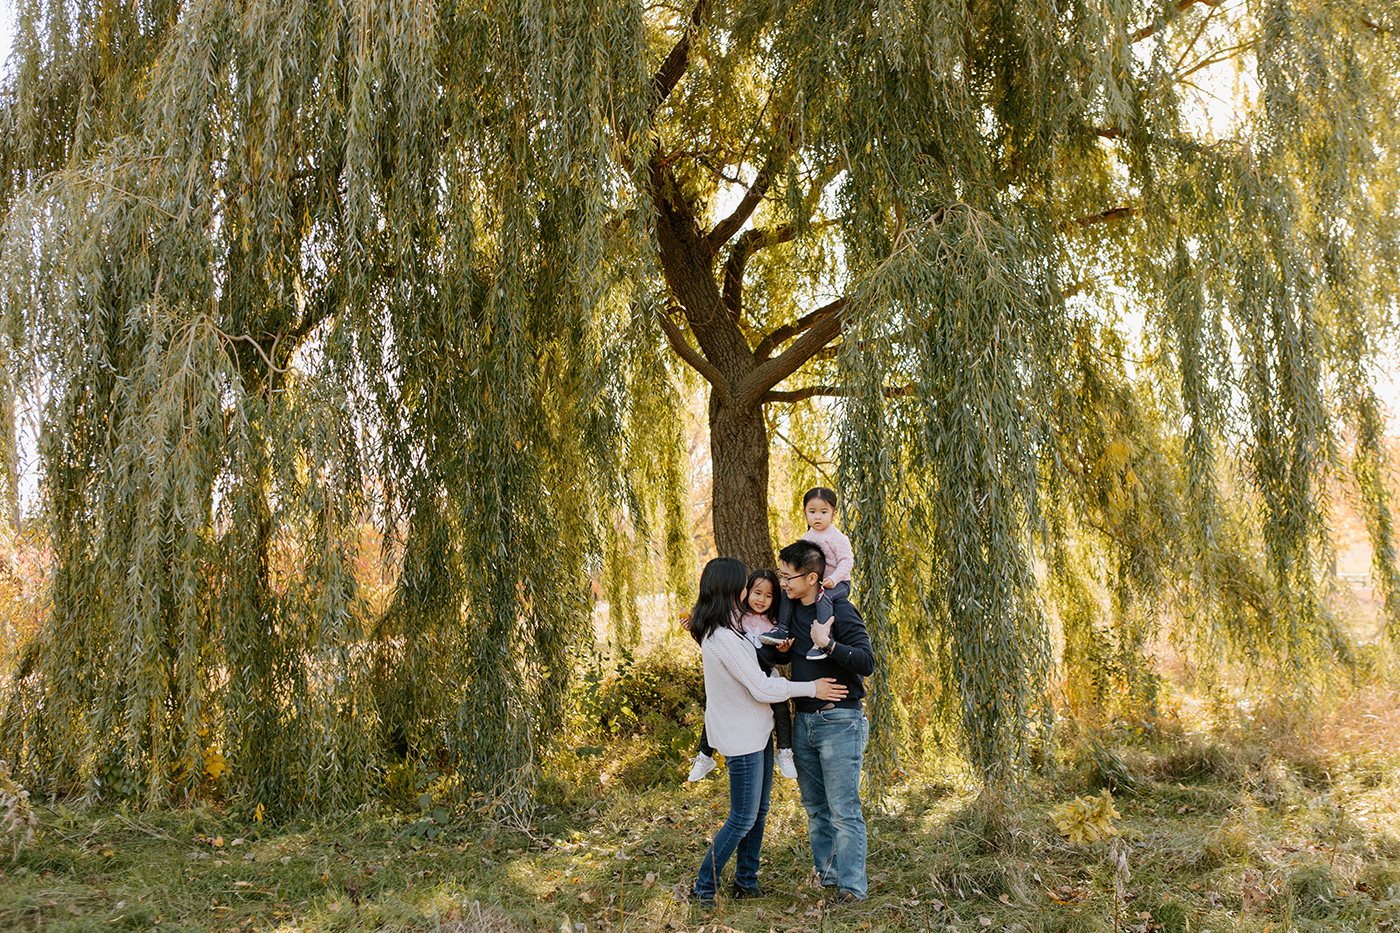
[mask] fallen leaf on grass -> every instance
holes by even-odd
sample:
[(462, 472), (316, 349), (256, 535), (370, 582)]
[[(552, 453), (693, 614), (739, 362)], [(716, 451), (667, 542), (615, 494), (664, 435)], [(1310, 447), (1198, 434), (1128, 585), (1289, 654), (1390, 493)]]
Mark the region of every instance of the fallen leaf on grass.
[(1250, 868), (1244, 871), (1242, 879), (1242, 913), (1247, 914), (1258, 907), (1262, 907), (1269, 899), (1268, 893), (1263, 889), (1263, 874), (1257, 869)]
[(657, 873), (652, 872), (648, 872), (645, 877), (643, 883), (644, 889), (650, 888), (658, 879)]
[(985, 916), (979, 916), (979, 923), (984, 927), (990, 927), (994, 924), (992, 918)]

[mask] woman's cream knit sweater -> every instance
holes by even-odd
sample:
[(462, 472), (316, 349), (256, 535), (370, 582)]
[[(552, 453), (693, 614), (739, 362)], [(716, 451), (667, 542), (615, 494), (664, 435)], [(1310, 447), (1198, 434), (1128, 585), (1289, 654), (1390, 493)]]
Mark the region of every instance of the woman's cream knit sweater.
[(712, 632), (701, 645), (706, 693), (706, 730), (709, 743), (724, 756), (737, 756), (762, 751), (775, 724), (770, 704), (784, 701), (794, 696), (815, 697), (816, 682), (793, 683), (776, 674), (765, 676), (759, 665), (754, 647), (744, 636), (724, 626)]

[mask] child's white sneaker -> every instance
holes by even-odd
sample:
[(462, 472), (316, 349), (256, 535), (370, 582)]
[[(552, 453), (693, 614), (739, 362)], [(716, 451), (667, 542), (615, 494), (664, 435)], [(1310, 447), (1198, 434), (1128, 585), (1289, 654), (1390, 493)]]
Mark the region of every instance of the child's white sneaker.
[(782, 776), (791, 779), (797, 778), (792, 749), (788, 748), (781, 748), (777, 750), (776, 757), (779, 771)]
[(714, 757), (699, 752), (694, 758), (687, 782), (695, 782), (700, 780), (717, 767), (717, 763)]

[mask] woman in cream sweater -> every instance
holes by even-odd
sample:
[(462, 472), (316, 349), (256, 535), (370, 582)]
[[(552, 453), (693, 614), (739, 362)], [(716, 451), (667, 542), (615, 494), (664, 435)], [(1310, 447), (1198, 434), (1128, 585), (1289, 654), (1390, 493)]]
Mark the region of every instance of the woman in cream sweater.
[(772, 781), (773, 761), (771, 704), (800, 696), (832, 701), (843, 699), (846, 688), (830, 678), (800, 684), (762, 673), (754, 646), (738, 628), (746, 578), (744, 563), (731, 557), (710, 560), (701, 574), (698, 599), (689, 619), (689, 630), (702, 649), (706, 694), (706, 728), (710, 742), (726, 759), (730, 781), (730, 810), (727, 820), (716, 835), (700, 867), (690, 898), (707, 905), (713, 903), (721, 874), (730, 856), (737, 851), (733, 896), (737, 898), (761, 897), (757, 874)]

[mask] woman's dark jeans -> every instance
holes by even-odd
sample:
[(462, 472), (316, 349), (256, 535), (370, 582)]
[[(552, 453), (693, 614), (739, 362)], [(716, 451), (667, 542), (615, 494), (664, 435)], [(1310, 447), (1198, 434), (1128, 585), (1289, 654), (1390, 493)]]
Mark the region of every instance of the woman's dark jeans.
[(736, 886), (749, 889), (758, 887), (759, 860), (771, 791), (773, 768), (773, 745), (770, 737), (763, 750), (746, 755), (726, 757), (730, 783), (730, 811), (727, 819), (715, 837), (700, 867), (693, 892), (698, 898), (713, 899), (718, 888), (720, 876), (731, 855), (737, 852), (734, 882)]

